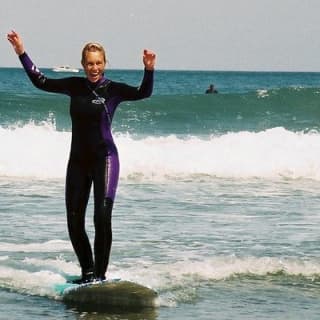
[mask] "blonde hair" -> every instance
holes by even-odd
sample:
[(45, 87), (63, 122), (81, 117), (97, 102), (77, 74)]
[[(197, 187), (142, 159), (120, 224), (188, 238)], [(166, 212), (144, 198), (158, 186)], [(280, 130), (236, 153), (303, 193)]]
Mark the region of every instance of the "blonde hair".
[(85, 45), (82, 51), (82, 57), (81, 62), (83, 66), (86, 60), (86, 57), (88, 52), (93, 52), (98, 51), (102, 53), (103, 57), (105, 63), (107, 63), (106, 53), (103, 47), (103, 46), (98, 43), (96, 43), (90, 42)]

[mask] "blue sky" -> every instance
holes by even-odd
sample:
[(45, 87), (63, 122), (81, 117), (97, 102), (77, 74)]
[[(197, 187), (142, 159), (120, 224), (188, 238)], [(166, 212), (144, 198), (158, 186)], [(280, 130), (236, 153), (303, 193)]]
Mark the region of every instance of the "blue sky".
[(13, 28), (22, 35), (25, 43), (26, 50), (39, 67), (50, 67), (63, 64), (79, 67), (81, 49), (86, 42), (97, 41), (103, 44), (106, 48), (111, 68), (142, 68), (141, 55), (144, 48), (153, 49), (158, 54), (157, 69), (200, 70), (313, 71), (320, 71), (320, 61), (319, 57), (320, 47), (320, 0), (137, 0), (119, 0), (115, 1), (103, 0), (86, 1), (82, 0), (2, 0), (0, 16), (0, 27), (3, 37), (0, 46), (1, 54), (0, 67), (20, 66), (6, 39), (6, 33)]

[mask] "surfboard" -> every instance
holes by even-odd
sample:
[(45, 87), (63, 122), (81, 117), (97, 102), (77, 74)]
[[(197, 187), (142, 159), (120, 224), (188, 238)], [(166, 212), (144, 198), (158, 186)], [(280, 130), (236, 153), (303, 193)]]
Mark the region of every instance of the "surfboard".
[(55, 285), (55, 291), (61, 296), (63, 301), (74, 304), (85, 304), (93, 306), (131, 307), (139, 308), (144, 307), (156, 307), (156, 299), (158, 295), (156, 291), (140, 284), (134, 282), (118, 279), (111, 279), (108, 280), (83, 284), (78, 285), (78, 284), (67, 283)]

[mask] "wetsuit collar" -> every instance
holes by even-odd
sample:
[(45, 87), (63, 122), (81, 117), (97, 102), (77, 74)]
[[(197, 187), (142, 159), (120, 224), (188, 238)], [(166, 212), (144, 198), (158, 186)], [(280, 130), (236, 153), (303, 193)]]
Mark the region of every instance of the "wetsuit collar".
[(88, 84), (88, 85), (91, 89), (95, 89), (97, 88), (106, 81), (108, 80), (103, 76), (96, 82), (90, 82), (87, 78), (86, 80)]

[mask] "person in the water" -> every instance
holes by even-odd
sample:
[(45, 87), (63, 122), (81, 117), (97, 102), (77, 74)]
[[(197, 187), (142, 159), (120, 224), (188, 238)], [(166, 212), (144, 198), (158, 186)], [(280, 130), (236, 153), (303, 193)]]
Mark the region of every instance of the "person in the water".
[[(104, 48), (99, 43), (87, 43), (83, 49), (81, 62), (87, 77), (70, 77), (59, 79), (49, 79), (35, 66), (25, 50), (22, 39), (17, 32), (12, 31), (7, 34), (7, 38), (12, 45), (32, 83), (38, 88), (50, 92), (65, 94), (70, 97), (70, 112), (72, 123), (72, 134), (71, 149), (67, 168), (65, 196), (69, 236), (80, 264), (82, 274), (80, 279), (74, 281), (80, 283), (98, 280), (104, 280), (109, 261), (112, 239), (112, 229), (111, 224), (112, 210), (115, 198), (119, 175), (119, 161), (117, 149), (111, 133), (111, 124), (114, 113), (117, 107), (122, 101), (143, 99), (151, 96), (153, 89), (153, 79), (156, 56), (154, 52), (147, 50), (143, 52), (144, 75), (141, 85), (137, 87), (109, 80), (104, 75), (107, 60)], [(94, 224), (95, 228), (94, 253), (92, 253), (91, 245), (85, 229), (85, 214), (92, 183), (94, 194)]]
[(214, 86), (213, 84), (210, 84), (208, 88), (205, 92), (207, 94), (214, 94), (218, 93), (218, 92)]

